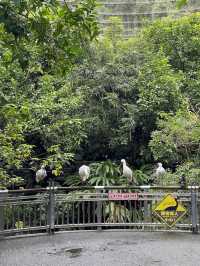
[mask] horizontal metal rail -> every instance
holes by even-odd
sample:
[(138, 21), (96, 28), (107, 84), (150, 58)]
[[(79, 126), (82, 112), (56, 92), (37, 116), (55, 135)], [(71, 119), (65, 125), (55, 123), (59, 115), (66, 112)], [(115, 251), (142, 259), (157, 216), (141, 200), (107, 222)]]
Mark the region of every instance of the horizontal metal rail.
[(119, 6), (124, 5), (146, 5), (151, 4), (149, 5), (156, 4), (164, 3), (165, 4), (174, 3), (174, 0), (166, 1), (155, 1), (149, 0), (151, 1), (131, 1), (133, 2), (124, 1), (120, 2), (122, 1), (117, 2), (111, 1), (113, 2), (100, 1), (100, 4), (105, 5), (121, 5)]
[(188, 10), (187, 9), (178, 11), (170, 10), (159, 11), (145, 12), (117, 12), (115, 13), (114, 11), (109, 13), (110, 12), (98, 12), (98, 15), (103, 16), (139, 16), (144, 16), (159, 15), (174, 14), (179, 13), (196, 12), (200, 11), (200, 8), (192, 8)]
[(0, 193), (18, 194), (22, 194), (30, 192), (40, 193), (41, 192), (46, 192), (53, 188), (54, 190), (63, 191), (85, 190), (98, 189), (142, 189), (149, 190), (147, 189), (156, 190), (186, 190), (195, 189), (200, 190), (200, 186), (197, 185), (193, 186), (188, 186), (185, 188), (182, 187), (177, 185), (166, 186), (154, 185), (142, 185), (140, 186), (81, 186), (61, 187), (55, 187), (57, 186), (52, 187), (40, 188), (41, 189), (36, 188), (32, 189), (28, 189), (8, 190), (0, 190)]

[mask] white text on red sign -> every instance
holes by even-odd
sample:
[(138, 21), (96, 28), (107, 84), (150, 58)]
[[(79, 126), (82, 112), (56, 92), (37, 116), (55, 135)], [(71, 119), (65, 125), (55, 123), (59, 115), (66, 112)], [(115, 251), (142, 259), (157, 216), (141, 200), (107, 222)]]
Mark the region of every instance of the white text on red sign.
[(108, 199), (111, 200), (138, 200), (138, 193), (123, 193), (113, 192), (109, 192), (108, 195)]

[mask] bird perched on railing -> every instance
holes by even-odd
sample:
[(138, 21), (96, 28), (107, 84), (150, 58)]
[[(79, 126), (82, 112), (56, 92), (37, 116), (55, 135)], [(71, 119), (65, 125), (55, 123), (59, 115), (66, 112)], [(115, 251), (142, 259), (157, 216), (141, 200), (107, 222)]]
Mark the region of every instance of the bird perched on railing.
[(155, 177), (158, 177), (165, 174), (166, 172), (167, 171), (163, 168), (162, 163), (158, 163), (158, 167), (157, 167), (155, 175), (157, 176)]
[(44, 179), (45, 179), (46, 175), (47, 177), (47, 172), (46, 172), (44, 164), (43, 166), (42, 164), (41, 169), (39, 169), (36, 173), (36, 182), (38, 183)]
[[(122, 159), (121, 162), (123, 166), (123, 176), (127, 178), (128, 183), (132, 183), (134, 178), (133, 177), (133, 173), (131, 169), (126, 165), (126, 163), (125, 159)], [(136, 180), (133, 181), (136, 183)]]
[(90, 168), (88, 166), (84, 165), (82, 165), (79, 169), (79, 175), (81, 179), (82, 184), (83, 183), (87, 181), (86, 180), (89, 178), (90, 172)]

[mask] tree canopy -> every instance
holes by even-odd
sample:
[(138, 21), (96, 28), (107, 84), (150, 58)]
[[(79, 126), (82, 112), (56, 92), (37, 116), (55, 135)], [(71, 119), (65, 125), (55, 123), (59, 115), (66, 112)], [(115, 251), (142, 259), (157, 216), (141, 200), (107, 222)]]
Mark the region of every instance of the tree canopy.
[[(35, 171), (44, 163), (48, 171), (48, 176), (66, 176), (66, 182), (71, 185), (78, 180), (72, 176), (81, 162), (96, 163), (90, 167), (94, 170), (90, 183), (107, 184), (120, 183), (120, 179), (114, 177), (112, 173), (119, 174), (119, 170), (116, 164), (122, 158), (126, 158), (136, 170), (137, 177), (143, 181), (147, 179), (148, 171), (157, 160), (164, 162), (165, 166), (175, 172), (174, 165), (179, 165), (177, 171), (181, 173), (189, 169), (192, 177), (197, 176), (199, 165), (200, 130), (199, 105), (200, 96), (199, 81), (200, 65), (198, 61), (200, 40), (199, 30), (200, 24), (200, 14), (196, 13), (177, 18), (160, 19), (143, 29), (135, 36), (127, 40), (123, 38), (123, 28), (118, 26), (119, 18), (112, 18), (110, 25), (104, 35), (98, 35), (99, 31), (96, 16), (95, 2), (91, 0), (84, 1), (74, 6), (58, 1), (35, 1), (31, 0), (17, 1), (8, 0), (0, 2), (0, 187), (9, 187), (13, 184), (17, 185), (34, 186)], [(101, 180), (96, 178), (101, 172)], [(98, 166), (99, 161), (104, 162)]]
[(30, 0), (20, 1), (8, 1), (0, 2), (0, 48), (1, 52), (0, 63), (0, 85), (1, 89), (0, 104), (1, 108), (0, 117), (1, 130), (0, 135), (1, 162), (0, 169), (0, 177), (2, 186), (6, 186), (15, 181), (19, 182), (19, 177), (32, 176), (34, 171), (42, 162), (50, 167), (54, 175), (60, 175), (63, 164), (72, 159), (74, 152), (84, 136), (84, 120), (77, 114), (81, 104), (82, 94), (71, 90), (66, 75), (74, 64), (84, 53), (85, 47), (98, 33), (95, 12), (95, 2), (91, 0), (85, 1), (72, 8), (65, 3), (58, 1), (34, 1)]

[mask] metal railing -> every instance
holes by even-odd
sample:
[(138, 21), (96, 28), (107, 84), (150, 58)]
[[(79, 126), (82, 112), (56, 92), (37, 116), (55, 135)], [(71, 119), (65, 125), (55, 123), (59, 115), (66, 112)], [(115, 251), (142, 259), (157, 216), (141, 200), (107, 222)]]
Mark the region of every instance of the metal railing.
[[(182, 189), (178, 186), (163, 187), (159, 186), (136, 186), (128, 187), (124, 186), (98, 187), (91, 186), (79, 187), (58, 187), (50, 186), (50, 187), (39, 189), (9, 190), (0, 191), (0, 235), (11, 235), (35, 232), (44, 232), (52, 233), (57, 230), (88, 229), (96, 229), (119, 228), (139, 230), (164, 230), (198, 232), (200, 207), (198, 194), (199, 188), (198, 186), (189, 187)], [(167, 193), (170, 193), (174, 198), (178, 198), (179, 203), (188, 211), (171, 229), (155, 216), (154, 209)]]

